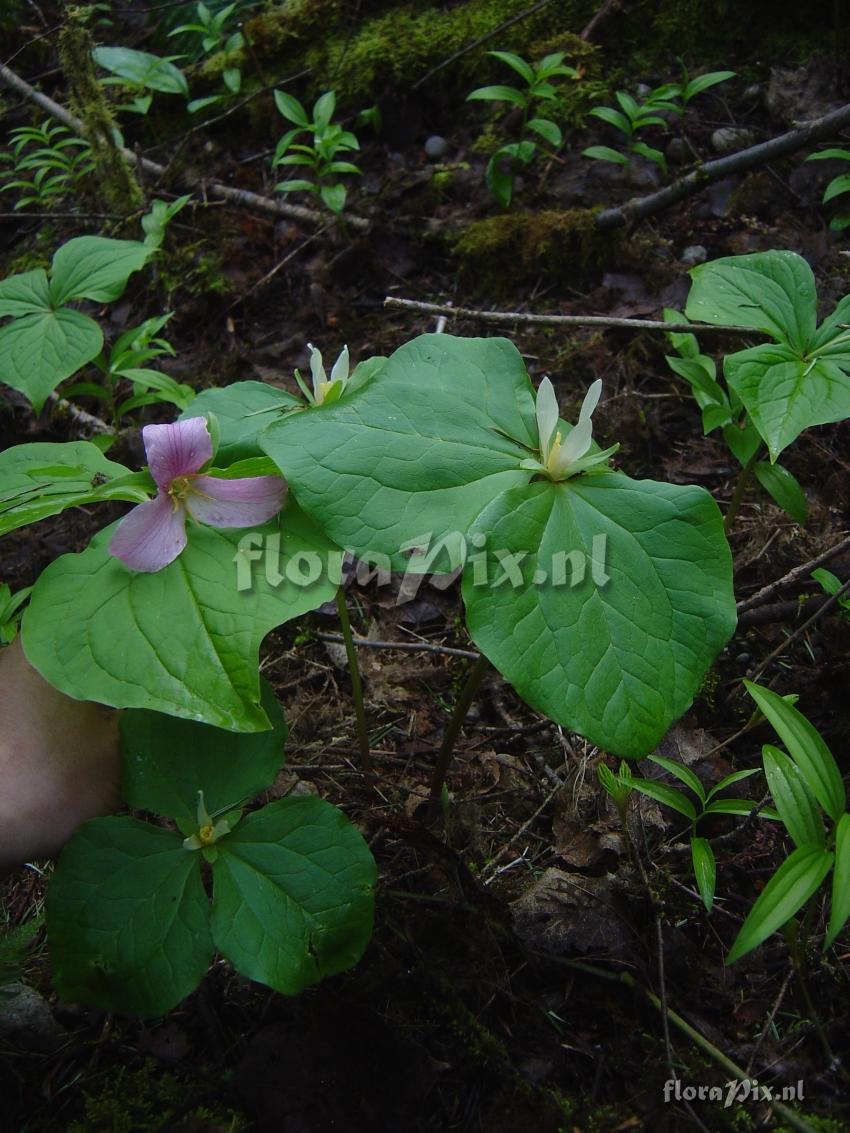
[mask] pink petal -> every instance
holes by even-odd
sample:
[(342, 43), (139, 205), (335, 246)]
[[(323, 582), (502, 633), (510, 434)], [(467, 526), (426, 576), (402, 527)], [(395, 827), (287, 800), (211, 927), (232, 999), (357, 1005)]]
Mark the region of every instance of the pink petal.
[(209, 476), (195, 476), (191, 482), (191, 489), (186, 501), (189, 512), (197, 521), (216, 527), (245, 527), (262, 524), (277, 514), (283, 505), (287, 485), (280, 477), (266, 476), (232, 479), (222, 479)]
[(205, 417), (196, 417), (170, 424), (144, 426), (142, 433), (150, 471), (158, 487), (166, 492), (174, 479), (196, 473), (212, 458), (212, 442)]
[(186, 514), (183, 506), (175, 509), (171, 497), (161, 492), (156, 498), (133, 508), (120, 522), (109, 545), (109, 552), (132, 570), (143, 572), (156, 572), (174, 561), (186, 546), (187, 538), (185, 528)]

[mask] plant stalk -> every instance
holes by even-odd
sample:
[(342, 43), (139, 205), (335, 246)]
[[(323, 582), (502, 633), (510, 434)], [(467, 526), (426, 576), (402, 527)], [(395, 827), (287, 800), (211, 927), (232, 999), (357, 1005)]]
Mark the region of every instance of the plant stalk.
[(432, 777), (428, 815), (429, 821), (434, 821), (439, 811), (442, 790), (457, 740), (470, 707), (490, 663), (482, 654), (473, 665), (455, 706), (447, 726)]
[(756, 461), (760, 453), (761, 445), (759, 445), (740, 472), (734, 490), (724, 521), (724, 533), (728, 536), (735, 519), (739, 511), (746, 490), (751, 480)]
[(342, 587), (337, 592), (336, 600), (342, 634), (346, 652), (352, 688), (352, 697), (354, 706), (361, 768), (364, 774), (371, 778), (374, 774), (370, 750), (361, 677), (356, 648), (353, 638), (346, 602)]

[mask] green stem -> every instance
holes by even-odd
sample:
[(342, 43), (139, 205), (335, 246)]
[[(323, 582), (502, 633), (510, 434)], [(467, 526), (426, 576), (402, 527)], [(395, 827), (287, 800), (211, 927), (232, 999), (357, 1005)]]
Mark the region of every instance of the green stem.
[(429, 805), (428, 817), (431, 822), (437, 817), (444, 783), (454, 750), (455, 745), (470, 707), (489, 665), (482, 653), (473, 665), (458, 699), (447, 726), (432, 777)]
[(759, 445), (744, 466), (739, 474), (724, 522), (724, 532), (728, 535), (740, 508), (741, 503), (752, 476), (756, 461), (760, 453), (761, 445)]
[(343, 591), (341, 586), (336, 595), (337, 606), (350, 674), (360, 756), (360, 763), (364, 774), (371, 777), (373, 773), (361, 678), (356, 649), (352, 634), (350, 621)]

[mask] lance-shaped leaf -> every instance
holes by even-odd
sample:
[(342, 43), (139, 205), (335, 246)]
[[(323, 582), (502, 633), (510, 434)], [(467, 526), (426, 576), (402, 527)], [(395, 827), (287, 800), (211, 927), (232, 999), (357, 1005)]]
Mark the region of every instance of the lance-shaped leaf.
[(138, 482), (138, 477), (123, 466), (107, 459), (93, 443), (82, 441), (61, 443), (38, 443), (14, 446), (0, 454), (0, 535), (58, 513), (69, 507), (110, 499), (120, 499), (140, 502), (148, 498), (147, 492)]
[(259, 731), (270, 726), (260, 702), (258, 655), (260, 641), (271, 629), (333, 598), (338, 585), (339, 552), (291, 502), (277, 519), (247, 535), (253, 546), (239, 550), (244, 531), (192, 526), (187, 548), (171, 565), (156, 573), (133, 573), (107, 551), (114, 525), (99, 534), (85, 552), (58, 558), (40, 575), (24, 618), (22, 634), (26, 656), (50, 683), (72, 697), (123, 707), (142, 708), (193, 719), (235, 731)]
[(736, 622), (730, 553), (716, 504), (704, 489), (633, 480), (619, 473), (602, 473), (558, 483), (538, 482), (504, 492), (475, 521), (471, 534), (487, 541), (486, 549), (472, 555), (464, 573), (463, 592), (469, 631), (480, 649), (533, 707), (611, 752), (630, 757), (647, 755), (692, 701), (709, 665), (733, 632)]
[(212, 922), (215, 945), (242, 973), (285, 994), (294, 994), (322, 979), (353, 966), (361, 956), (371, 936), (376, 865), (360, 833), (337, 808), (317, 798), (303, 797), (277, 801), (242, 819), (234, 831), (217, 842), (218, 855), (213, 865), (214, 888)]
[(446, 553), (429, 561), (426, 570), (450, 570), (459, 564), (461, 539), (482, 509), (503, 490), (530, 478), (518, 465), (538, 449), (534, 396), (522, 359), (507, 339), (464, 339), (437, 334), (422, 336), (398, 349), (375, 376), (354, 393), (345, 393), (339, 401), (292, 415), (270, 426), (260, 441), (283, 473), (300, 504), (338, 544), (357, 554), (376, 552), (387, 556), (396, 570), (417, 569), (417, 562), (401, 549), (420, 541), (434, 546), (449, 536)]
[(702, 837), (693, 836), (690, 840), (693, 868), (699, 892), (708, 913), (712, 910), (716, 884), (716, 859), (712, 848), (708, 840)]
[(238, 807), (273, 782), (282, 763), (287, 730), (280, 705), (270, 684), (261, 678), (261, 704), (272, 725), (271, 730), (254, 733), (234, 733), (194, 721), (143, 710), (129, 710), (121, 714), (120, 726), (123, 768), (122, 793), (128, 805), (192, 824), (197, 814), (198, 791), (203, 789), (206, 808), (213, 814)]
[(827, 934), (824, 944), (824, 949), (830, 947), (850, 916), (850, 815), (843, 814), (836, 825), (835, 858), (835, 865), (833, 878), (831, 908)]
[(165, 1014), (198, 986), (214, 955), (209, 923), (209, 903), (202, 884), (197, 855), (184, 851), (180, 834), (127, 818), (94, 819), (78, 829), (63, 850), (51, 881), (47, 899), (48, 932), (53, 980), (65, 1000), (91, 1004), (113, 1011), (148, 1017)]
[(773, 691), (746, 680), (744, 684), (761, 711), (779, 735), (802, 774), (809, 788), (825, 812), (837, 823), (846, 809), (846, 796), (842, 777), (834, 758), (822, 737), (802, 713)]
[(816, 891), (832, 867), (834, 855), (819, 845), (797, 847), (766, 884), (741, 928), (726, 959), (726, 964), (731, 964), (760, 944), (790, 919)]
[(820, 811), (800, 769), (783, 751), (771, 745), (763, 745), (763, 756), (765, 774), (772, 798), (783, 823), (797, 846), (825, 844), (825, 834)]

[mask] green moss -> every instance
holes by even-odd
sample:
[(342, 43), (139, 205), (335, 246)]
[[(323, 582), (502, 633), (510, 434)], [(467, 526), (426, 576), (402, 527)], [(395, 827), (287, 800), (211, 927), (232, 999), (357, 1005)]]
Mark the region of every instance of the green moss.
[(192, 1106), (193, 1083), (181, 1079), (174, 1074), (161, 1071), (154, 1059), (149, 1059), (136, 1069), (121, 1066), (114, 1070), (100, 1092), (84, 1092), (84, 1118), (68, 1125), (66, 1133), (144, 1133), (167, 1129), (171, 1133), (246, 1133), (249, 1128), (247, 1121), (232, 1109), (223, 1106), (210, 1109), (202, 1105)]
[(284, 52), (291, 51), (299, 42), (335, 30), (342, 21), (344, 10), (343, 0), (283, 0), (285, 1), (245, 21), (243, 30), (254, 53), (260, 59), (277, 58)]
[(72, 104), (85, 128), (85, 136), (90, 144), (100, 192), (107, 207), (122, 212), (131, 212), (142, 207), (144, 201), (140, 186), (115, 140), (117, 130), (103, 88), (97, 80), (92, 60), (93, 40), (85, 25), (89, 9), (68, 7), (58, 42), (59, 55), (63, 70), (70, 87)]
[(574, 209), (566, 211), (549, 210), (535, 213), (510, 213), (480, 220), (467, 227), (455, 241), (455, 251), (458, 257), (461, 281), (468, 289), (493, 295), (515, 290), (517, 285), (534, 282), (542, 277), (551, 282), (575, 282), (583, 276), (602, 267), (623, 240), (619, 232), (600, 232), (595, 221), (597, 209)]
[[(293, 67), (309, 66), (313, 72), (309, 82), (313, 94), (333, 86), (341, 100), (363, 106), (393, 91), (408, 89), (432, 69), (510, 19), (529, 10), (528, 0), (469, 0), (451, 7), (416, 4), (391, 5), (387, 11), (367, 19), (354, 31), (345, 15), (345, 6), (335, 0), (291, 0), (246, 22), (246, 31), (256, 56)], [(592, 0), (563, 0), (532, 13), (495, 37), (459, 57), (433, 78), (434, 90), (444, 95), (447, 89), (462, 91), (487, 82), (505, 81), (504, 65), (486, 55), (489, 49), (508, 49), (536, 59), (547, 47), (591, 57), (594, 49), (576, 37), (595, 9)]]

